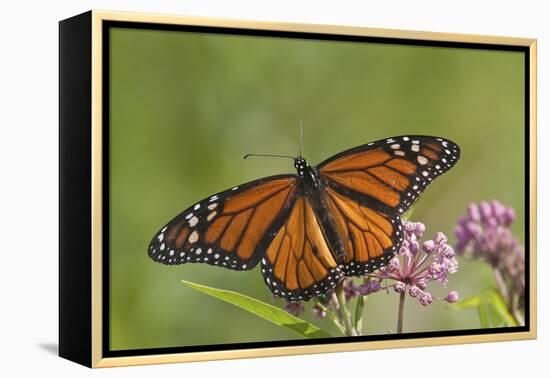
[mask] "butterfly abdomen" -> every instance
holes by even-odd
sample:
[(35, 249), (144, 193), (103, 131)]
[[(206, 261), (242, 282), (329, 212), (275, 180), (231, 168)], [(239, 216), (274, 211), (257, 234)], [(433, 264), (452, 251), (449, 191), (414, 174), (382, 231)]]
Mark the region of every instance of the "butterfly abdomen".
[(334, 219), (328, 210), (323, 186), (318, 177), (318, 173), (315, 167), (308, 167), (308, 173), (302, 181), (301, 185), (305, 194), (309, 199), (316, 216), (323, 225), (322, 232), (330, 247), (335, 259), (339, 263), (343, 263), (346, 255), (344, 243), (339, 233)]

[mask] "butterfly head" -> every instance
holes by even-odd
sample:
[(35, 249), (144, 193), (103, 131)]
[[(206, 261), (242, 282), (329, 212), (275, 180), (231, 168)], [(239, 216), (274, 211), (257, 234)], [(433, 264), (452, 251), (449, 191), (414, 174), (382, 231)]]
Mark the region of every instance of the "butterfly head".
[(294, 157), (294, 167), (296, 168), (297, 172), (300, 177), (304, 177), (309, 169), (310, 169), (310, 167), (308, 163), (304, 158), (300, 157), (296, 157), (295, 159)]

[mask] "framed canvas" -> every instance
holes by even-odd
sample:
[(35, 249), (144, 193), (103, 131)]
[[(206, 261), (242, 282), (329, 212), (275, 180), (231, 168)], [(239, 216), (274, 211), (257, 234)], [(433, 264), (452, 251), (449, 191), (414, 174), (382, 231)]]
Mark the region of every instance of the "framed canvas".
[(60, 298), (59, 355), (89, 367), (98, 367), (525, 339), (536, 338), (536, 176), (536, 40), (528, 39), (306, 24), (275, 23), (161, 15), (91, 11), (60, 22)]

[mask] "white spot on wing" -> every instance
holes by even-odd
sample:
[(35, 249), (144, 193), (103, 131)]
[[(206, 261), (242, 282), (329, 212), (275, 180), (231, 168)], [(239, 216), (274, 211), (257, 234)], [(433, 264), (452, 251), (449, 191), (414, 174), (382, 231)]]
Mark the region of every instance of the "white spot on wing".
[(209, 210), (213, 210), (217, 207), (217, 203), (213, 203), (209, 205), (208, 208)]
[(428, 159), (425, 157), (421, 155), (418, 155), (417, 158), (417, 160), (420, 165), (424, 165), (428, 163)]
[(217, 214), (217, 212), (215, 211), (211, 212), (207, 217), (207, 221), (211, 221)]
[(189, 237), (188, 240), (190, 243), (194, 243), (199, 239), (199, 235), (197, 231), (193, 231)]
[(190, 227), (194, 227), (198, 222), (198, 218), (195, 216), (193, 217), (189, 220), (189, 223)]

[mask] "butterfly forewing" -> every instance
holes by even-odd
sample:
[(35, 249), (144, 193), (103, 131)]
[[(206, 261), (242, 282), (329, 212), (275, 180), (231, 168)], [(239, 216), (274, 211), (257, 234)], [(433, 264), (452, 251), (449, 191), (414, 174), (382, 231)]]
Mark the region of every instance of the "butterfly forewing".
[(343, 274), (327, 243), (322, 230), (307, 197), (299, 196), (296, 200), (290, 215), (278, 231), (268, 247), (265, 256), (262, 260), (261, 268), (266, 284), (274, 294), (290, 301), (305, 301), (330, 291), (343, 279)]
[(265, 246), (274, 235), (284, 220), (288, 217), (295, 195), (295, 175), (280, 175), (257, 180), (222, 192), (204, 199), (181, 213), (158, 232), (149, 244), (149, 257), (164, 264), (205, 263), (235, 270), (247, 270), (253, 268), (259, 261), (265, 250)]
[(352, 198), (363, 204), (389, 215), (404, 213), (418, 197), (429, 183), (435, 178), (451, 168), (460, 157), (460, 148), (454, 143), (446, 139), (428, 136), (400, 136), (377, 141), (345, 151), (330, 158), (318, 165), (321, 176), (327, 186), (331, 187), (343, 194)]

